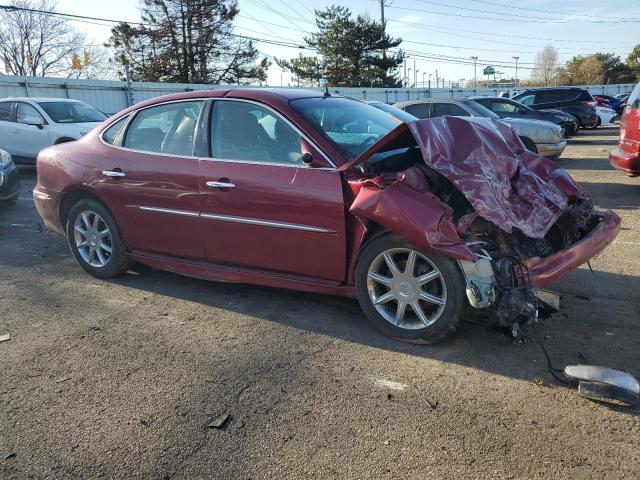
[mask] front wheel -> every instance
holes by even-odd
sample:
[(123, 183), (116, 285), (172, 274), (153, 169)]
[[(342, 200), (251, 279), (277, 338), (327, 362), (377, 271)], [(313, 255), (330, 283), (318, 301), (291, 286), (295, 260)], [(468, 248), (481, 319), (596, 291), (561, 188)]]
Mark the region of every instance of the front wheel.
[(70, 210), (66, 228), (69, 245), (74, 256), (83, 269), (93, 276), (99, 278), (110, 278), (123, 273), (129, 268), (130, 262), (124, 252), (124, 246), (121, 240), (119, 232), (111, 214), (104, 206), (95, 200), (83, 199), (76, 203)]
[(436, 343), (454, 334), (458, 327), (466, 307), (465, 284), (462, 274), (453, 260), (433, 253), (419, 250), (393, 235), (387, 234), (372, 241), (366, 245), (360, 255), (356, 269), (356, 290), (359, 303), (370, 321), (384, 334), (398, 340), (415, 343)]

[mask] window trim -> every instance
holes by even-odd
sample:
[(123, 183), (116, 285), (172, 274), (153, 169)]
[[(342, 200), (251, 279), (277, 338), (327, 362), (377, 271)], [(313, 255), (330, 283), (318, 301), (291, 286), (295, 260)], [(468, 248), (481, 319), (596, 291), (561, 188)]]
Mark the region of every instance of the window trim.
[[(203, 113), (206, 109), (209, 98), (203, 97), (201, 98), (194, 98), (174, 100), (149, 105), (127, 113), (116, 118), (102, 129), (99, 135), (99, 138), (102, 144), (108, 147), (136, 153), (151, 155), (190, 159), (198, 159), (202, 158), (194, 155), (187, 155), (171, 154), (160, 152), (156, 152), (145, 150), (133, 149), (122, 145), (122, 140), (126, 137), (126, 133), (132, 121), (141, 111), (158, 106), (174, 103), (180, 103), (202, 101), (203, 105), (198, 118), (194, 132), (197, 136), (200, 122), (201, 122)], [(110, 144), (103, 139), (103, 135), (108, 128), (125, 116), (130, 116), (119, 135), (118, 141), (118, 145), (114, 144)], [(195, 151), (196, 138), (194, 138), (194, 149)]]
[(275, 109), (263, 103), (248, 99), (222, 97), (212, 99), (210, 108), (207, 116), (208, 128), (206, 133), (206, 137), (209, 155), (204, 160), (225, 162), (226, 163), (232, 163), (261, 165), (276, 166), (292, 168), (300, 168), (300, 165), (294, 165), (272, 162), (261, 162), (246, 160), (240, 160), (219, 158), (213, 157), (212, 148), (211, 137), (213, 126), (211, 119), (213, 113), (213, 109), (216, 102), (225, 101), (243, 102), (253, 104), (261, 107), (274, 113), (277, 117), (282, 119), (286, 123), (312, 146), (326, 161), (330, 167), (315, 167), (311, 170), (332, 170), (337, 168), (334, 162), (317, 146), (316, 142), (312, 140), (286, 117)]

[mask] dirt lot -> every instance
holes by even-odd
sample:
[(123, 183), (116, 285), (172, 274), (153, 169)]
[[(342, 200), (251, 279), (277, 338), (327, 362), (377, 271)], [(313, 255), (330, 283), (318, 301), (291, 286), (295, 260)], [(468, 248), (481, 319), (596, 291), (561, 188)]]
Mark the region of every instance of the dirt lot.
[[(17, 207), (0, 211), (0, 334), (11, 333), (11, 339), (0, 344), (0, 478), (209, 478), (232, 479), (301, 478), (418, 478), (638, 478), (640, 467), (640, 412), (587, 401), (551, 377), (538, 344), (514, 344), (508, 337), (472, 323), (454, 341), (431, 347), (405, 345), (383, 338), (368, 325), (355, 301), (242, 285), (211, 283), (144, 269), (108, 283), (90, 278), (74, 263), (63, 238), (43, 229), (30, 197), (36, 174), (23, 169), (23, 193)], [(640, 377), (640, 181), (612, 170), (605, 155), (617, 138), (617, 129), (602, 129), (575, 136), (560, 162), (580, 182), (599, 207), (614, 209), (623, 219), (623, 229), (616, 242), (592, 262), (594, 274), (585, 265), (554, 286), (563, 294), (563, 311), (538, 326), (556, 365), (585, 362), (620, 368)], [(222, 430), (207, 427), (218, 415), (230, 415)]]

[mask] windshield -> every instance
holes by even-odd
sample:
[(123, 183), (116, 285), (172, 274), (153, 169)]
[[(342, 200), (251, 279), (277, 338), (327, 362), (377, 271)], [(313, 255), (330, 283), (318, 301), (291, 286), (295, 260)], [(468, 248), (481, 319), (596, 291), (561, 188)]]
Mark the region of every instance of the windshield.
[(640, 83), (638, 83), (629, 97), (627, 101), (627, 106), (631, 108), (639, 108), (640, 106)]
[(315, 97), (295, 100), (290, 102), (291, 107), (311, 124), (320, 133), (326, 138), (348, 159), (355, 158), (401, 123), (398, 119), (370, 105), (358, 101), (340, 97)]
[(464, 103), (469, 109), (473, 111), (476, 116), (495, 119), (500, 119), (500, 117), (496, 114), (487, 108), (472, 100), (464, 102)]
[(417, 118), (409, 113), (391, 105), (386, 104), (381, 102), (376, 102), (370, 104), (370, 105), (391, 115), (403, 122), (408, 122), (416, 120)]
[(78, 102), (40, 102), (39, 104), (54, 122), (59, 123), (76, 123), (99, 122), (104, 121), (107, 117), (102, 113), (96, 109), (84, 103)]

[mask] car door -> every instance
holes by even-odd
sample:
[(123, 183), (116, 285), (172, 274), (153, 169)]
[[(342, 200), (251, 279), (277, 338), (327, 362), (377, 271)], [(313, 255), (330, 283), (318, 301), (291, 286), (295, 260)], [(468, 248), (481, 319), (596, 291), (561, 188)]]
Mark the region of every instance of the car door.
[(13, 140), (15, 124), (15, 113), (13, 109), (13, 101), (4, 101), (0, 103), (0, 148), (8, 152), (13, 155), (15, 154), (15, 150), (13, 148)]
[[(16, 104), (16, 122), (13, 128), (13, 147), (15, 151), (15, 156), (22, 159), (35, 159), (41, 150), (51, 145), (50, 132), (50, 127), (41, 113), (32, 105), (26, 102), (18, 101)], [(34, 121), (40, 122), (37, 125), (30, 124)]]
[[(346, 252), (345, 237), (345, 207), (340, 173), (333, 171), (327, 159), (285, 118), (265, 105), (250, 101), (225, 99), (213, 101), (210, 117), (210, 135), (211, 157), (200, 161), (201, 216), (203, 220), (205, 256), (208, 262), (339, 282), (344, 281)], [(301, 162), (301, 154), (311, 154), (317, 167), (306, 167)]]
[[(198, 209), (198, 160), (194, 155), (194, 144), (197, 126), (204, 101), (200, 100), (188, 100), (163, 103), (144, 108), (133, 114), (126, 127), (114, 124), (103, 132), (101, 138), (106, 148), (101, 165), (101, 177), (98, 189), (101, 196), (114, 215), (126, 245), (133, 250), (166, 256), (202, 260), (203, 248)], [(118, 132), (117, 128), (123, 128), (122, 134)]]

